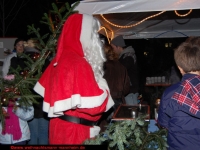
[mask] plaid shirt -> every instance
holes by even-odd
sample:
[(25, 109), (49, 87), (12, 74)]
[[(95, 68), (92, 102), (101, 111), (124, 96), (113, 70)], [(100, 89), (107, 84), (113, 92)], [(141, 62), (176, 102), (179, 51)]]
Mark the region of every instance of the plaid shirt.
[(183, 82), (178, 90), (173, 94), (172, 99), (176, 100), (180, 105), (185, 105), (189, 106), (189, 112), (193, 114), (197, 114), (197, 112), (200, 112), (200, 76), (197, 75), (190, 78), (189, 78)]

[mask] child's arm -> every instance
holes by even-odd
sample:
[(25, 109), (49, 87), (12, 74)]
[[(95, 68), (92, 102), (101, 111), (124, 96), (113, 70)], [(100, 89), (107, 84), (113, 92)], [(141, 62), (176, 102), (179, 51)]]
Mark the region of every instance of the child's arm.
[(30, 107), (17, 107), (15, 111), (14, 111), (17, 116), (21, 119), (27, 121), (32, 119), (34, 115), (34, 110), (33, 106), (28, 106)]

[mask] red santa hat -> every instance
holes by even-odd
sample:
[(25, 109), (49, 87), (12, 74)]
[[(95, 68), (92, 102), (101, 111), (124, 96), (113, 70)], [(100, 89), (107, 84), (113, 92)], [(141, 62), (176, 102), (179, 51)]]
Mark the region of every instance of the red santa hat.
[(44, 97), (43, 110), (48, 113), (48, 117), (54, 117), (62, 115), (64, 111), (71, 109), (80, 108), (92, 108), (101, 106), (106, 99), (108, 102), (105, 111), (107, 111), (114, 103), (109, 93), (109, 89), (106, 82), (103, 78), (99, 79), (98, 83), (96, 82), (93, 71), (90, 65), (84, 57), (84, 49), (88, 47), (92, 42), (91, 36), (93, 29), (94, 18), (92, 16), (80, 14), (73, 14), (68, 18), (63, 27), (62, 32), (58, 41), (57, 53), (55, 57), (45, 71), (35, 86), (34, 89), (37, 93)]

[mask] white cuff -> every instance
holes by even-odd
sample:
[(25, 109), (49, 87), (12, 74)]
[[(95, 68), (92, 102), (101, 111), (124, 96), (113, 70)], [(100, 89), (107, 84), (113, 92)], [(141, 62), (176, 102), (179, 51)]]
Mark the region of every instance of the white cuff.
[(98, 135), (100, 131), (100, 127), (98, 126), (94, 126), (90, 128), (90, 138), (92, 138)]

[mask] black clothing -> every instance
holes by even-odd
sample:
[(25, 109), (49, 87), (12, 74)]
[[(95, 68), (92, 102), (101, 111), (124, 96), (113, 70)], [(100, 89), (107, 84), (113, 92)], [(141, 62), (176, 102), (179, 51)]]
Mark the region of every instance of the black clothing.
[(130, 79), (131, 83), (130, 88), (130, 93), (138, 93), (139, 89), (139, 85), (138, 72), (137, 65), (137, 61), (134, 61), (134, 58), (131, 56), (127, 56), (125, 57), (123, 56), (127, 54), (123, 54), (119, 59), (120, 63), (127, 69), (128, 75)]
[(43, 111), (43, 98), (38, 98), (40, 99), (37, 99), (38, 104), (33, 103), (35, 104), (33, 104), (34, 110), (34, 118), (44, 118), (48, 119), (47, 113)]
[(137, 61), (134, 49), (133, 50), (132, 46), (128, 46), (130, 47), (125, 48), (121, 54), (119, 58), (120, 63), (125, 67), (128, 73), (128, 75), (130, 79), (131, 83), (130, 81), (130, 93), (138, 93), (139, 91), (139, 78), (138, 74), (139, 76), (137, 65)]
[[(19, 73), (23, 72), (26, 67), (26, 66), (25, 62), (28, 61), (22, 54), (21, 56), (19, 56), (11, 58), (11, 62), (10, 67), (11, 69), (11, 67), (16, 70), (18, 66), (22, 69), (19, 70)], [(39, 98), (35, 100), (39, 101), (38, 102), (38, 104), (33, 103), (34, 111), (34, 118), (44, 118), (48, 119), (47, 114), (48, 113), (43, 112), (43, 98)], [(46, 69), (50, 62), (47, 58), (45, 62), (45, 63), (42, 69), (43, 72)], [(36, 54), (36, 52), (26, 52), (25, 54), (29, 56), (30, 58)], [(32, 88), (31, 91), (33, 94), (37, 94)], [(9, 74), (13, 74), (10, 68), (9, 70)]]
[(23, 70), (24, 72), (24, 70), (26, 66), (25, 61), (27, 61), (26, 58), (25, 58), (22, 56), (18, 56), (16, 57), (12, 57), (10, 61), (11, 61), (10, 64), (9, 70), (8, 74), (13, 74), (12, 70), (11, 69), (11, 68), (15, 70), (16, 70), (19, 65), (20, 69), (19, 72), (20, 74)]
[(111, 96), (114, 99), (119, 99), (123, 97), (121, 96), (126, 96), (129, 92), (130, 79), (129, 79), (127, 71), (125, 67), (117, 60), (107, 60), (104, 64), (104, 77), (106, 80), (108, 84), (110, 90)]

